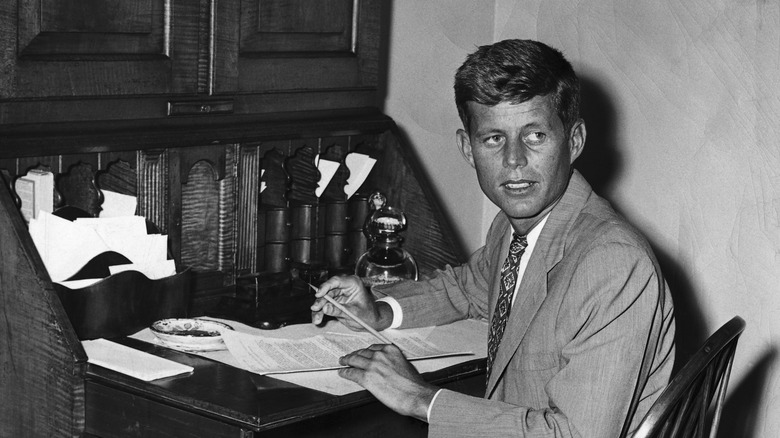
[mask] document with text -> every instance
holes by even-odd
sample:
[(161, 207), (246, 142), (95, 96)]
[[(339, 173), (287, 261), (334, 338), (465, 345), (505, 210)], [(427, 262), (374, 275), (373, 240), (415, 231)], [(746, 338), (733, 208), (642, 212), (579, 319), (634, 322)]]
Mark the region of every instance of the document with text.
[[(277, 374), (334, 369), (344, 367), (339, 364), (339, 358), (354, 351), (366, 348), (378, 341), (369, 334), (360, 333), (350, 334), (330, 332), (301, 339), (284, 339), (260, 336), (234, 331), (224, 331), (222, 336), (227, 348), (234, 358), (250, 371), (260, 374)], [(418, 334), (398, 332), (389, 337), (393, 343), (401, 349), (407, 359), (413, 360), (473, 354), (469, 351), (447, 351), (428, 341)]]
[[(226, 348), (214, 351), (190, 352), (207, 358), (258, 374), (271, 374), (272, 378), (335, 395), (342, 395), (364, 390), (361, 386), (337, 375), (338, 359), (341, 355), (379, 342), (367, 333), (351, 331), (336, 320), (331, 320), (319, 327), (312, 324), (294, 324), (273, 330), (264, 330), (226, 319), (208, 318), (230, 325), (235, 331), (224, 331), (221, 339), (231, 342), (233, 353)], [(488, 325), (485, 321), (469, 319), (442, 326), (398, 330), (394, 329), (386, 330), (381, 333), (403, 348), (404, 341), (398, 341), (402, 337), (417, 337), (445, 352), (473, 352), (473, 354), (458, 354), (430, 357), (425, 360), (412, 360), (412, 365), (421, 373), (428, 373), (487, 356)], [(262, 345), (284, 345), (281, 350), (294, 357), (300, 357), (299, 353), (289, 354), (290, 347), (296, 342), (313, 338), (326, 335), (332, 339), (349, 338), (361, 338), (357, 344), (342, 346), (343, 351), (339, 353), (330, 353), (331, 344), (327, 344), (326, 351), (331, 356), (328, 368), (316, 368), (309, 372), (268, 373), (248, 352), (255, 351), (256, 356), (262, 357), (263, 353), (254, 350), (267, 348)], [(148, 327), (129, 337), (169, 348), (176, 348), (163, 344)], [(242, 333), (248, 337), (230, 336)], [(415, 351), (407, 345), (405, 351)], [(277, 351), (278, 347), (266, 350)]]

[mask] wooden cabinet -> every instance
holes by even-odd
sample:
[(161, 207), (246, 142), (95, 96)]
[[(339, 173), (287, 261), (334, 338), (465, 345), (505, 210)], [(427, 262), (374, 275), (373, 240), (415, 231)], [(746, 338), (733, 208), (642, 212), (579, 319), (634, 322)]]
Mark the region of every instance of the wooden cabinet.
[(334, 0), (311, 1), (263, 0), (244, 0), (239, 11), (233, 6), (240, 2), (217, 2), (217, 28), (219, 37), (216, 42), (214, 95), (235, 95), (236, 113), (261, 113), (265, 107), (275, 107), (282, 111), (374, 106), (378, 75), (380, 14), (380, 1)]
[(332, 110), (376, 106), (381, 6), (379, 0), (245, 0), (241, 1), (191, 0), (8, 0), (0, 6), (0, 126), (34, 123), (144, 119), (165, 119), (181, 116), (239, 116), (314, 110)]
[[(289, 387), (280, 392), (294, 404), (280, 405), (276, 389), (261, 394), (246, 375), (225, 364), (181, 392), (171, 391), (166, 381), (150, 385), (89, 369), (83, 347), (24, 224), (13, 181), (33, 168), (46, 169), (55, 174), (55, 205), (79, 207), (94, 216), (100, 209), (99, 189), (137, 196), (139, 213), (168, 235), (170, 256), (193, 271), (190, 313), (196, 317), (225, 299), (242, 298), (236, 279), (257, 273), (293, 275), (287, 264), (349, 268), (360, 251), (361, 226), (368, 208), (351, 208), (342, 189), (348, 177), (343, 167), (318, 199), (313, 192), (319, 177), (313, 159), (318, 154), (341, 164), (352, 151), (377, 159), (361, 191), (384, 190), (390, 204), (402, 208), (410, 219), (405, 247), (414, 254), (422, 275), (467, 259), (409, 145), (403, 143), (395, 123), (377, 109), (381, 77), (381, 14), (387, 3), (377, 0), (4, 0), (0, 2), (0, 241), (4, 250), (0, 262), (0, 398), (14, 403), (0, 403), (0, 436), (159, 436), (252, 436), (263, 431), (273, 436), (298, 436), (302, 433), (348, 436), (406, 435), (383, 425), (400, 422), (425, 435), (424, 423), (396, 416), (363, 392), (354, 398), (334, 397), (304, 406), (299, 398), (301, 390), (316, 398), (315, 391)], [(482, 389), (484, 362), (457, 372), (450, 379), (472, 378)], [(299, 305), (292, 286), (265, 311), (283, 313), (288, 302)], [(343, 434), (343, 425), (357, 422), (362, 431)], [(200, 388), (206, 399), (188, 392)], [(257, 410), (265, 403), (272, 411)], [(238, 380), (224, 379), (231, 372)]]

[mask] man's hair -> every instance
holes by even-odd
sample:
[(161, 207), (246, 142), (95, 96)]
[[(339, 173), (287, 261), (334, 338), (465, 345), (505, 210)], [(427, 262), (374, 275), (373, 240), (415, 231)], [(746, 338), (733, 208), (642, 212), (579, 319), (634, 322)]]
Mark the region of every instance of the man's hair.
[(454, 86), (456, 103), (460, 117), (465, 129), (469, 130), (470, 116), (467, 105), (468, 101), (490, 106), (505, 102), (516, 104), (525, 102), (537, 96), (551, 95), (553, 104), (567, 134), (579, 118), (580, 90), (579, 81), (571, 65), (564, 57), (561, 52), (537, 41), (511, 39), (479, 47), (476, 51), (468, 56), (456, 73)]

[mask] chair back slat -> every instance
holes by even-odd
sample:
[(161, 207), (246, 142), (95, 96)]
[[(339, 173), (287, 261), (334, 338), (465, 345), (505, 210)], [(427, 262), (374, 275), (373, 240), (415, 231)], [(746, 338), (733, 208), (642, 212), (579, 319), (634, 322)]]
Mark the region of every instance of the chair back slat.
[(633, 438), (701, 438), (709, 427), (710, 438), (715, 438), (738, 340), (745, 327), (745, 320), (736, 316), (716, 331), (679, 371), (653, 405), (640, 424)]
[[(670, 418), (673, 425), (671, 432), (669, 436), (680, 436), (686, 426), (685, 419), (690, 418), (697, 404), (695, 398), (696, 394), (692, 393), (683, 395), (678, 403), (679, 405), (675, 411), (675, 415)], [(698, 385), (700, 382), (694, 382), (694, 385)]]
[(697, 401), (696, 409), (689, 418), (690, 427), (686, 430), (686, 435), (698, 438), (702, 437), (705, 426), (706, 415), (712, 399), (713, 387), (717, 382), (716, 381), (720, 375), (718, 364), (716, 362), (714, 366), (707, 367), (705, 373), (700, 379), (702, 388), (696, 393)]
[(723, 373), (723, 378), (718, 389), (717, 401), (716, 404), (709, 436), (711, 438), (715, 438), (717, 431), (724, 402), (727, 388), (736, 348), (736, 341), (730, 345), (729, 349), (731, 350), (725, 357), (727, 356), (726, 367)]

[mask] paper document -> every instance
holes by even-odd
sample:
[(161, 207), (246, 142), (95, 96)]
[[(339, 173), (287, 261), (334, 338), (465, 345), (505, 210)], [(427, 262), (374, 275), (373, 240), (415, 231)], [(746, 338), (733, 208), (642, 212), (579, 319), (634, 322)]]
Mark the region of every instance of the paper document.
[(321, 159), (317, 158), (317, 167), (320, 174), (320, 179), (318, 182), (318, 186), (315, 190), (315, 195), (319, 198), (322, 194), (334, 176), (336, 172), (340, 167), (340, 163), (329, 160)]
[[(445, 356), (411, 361), (412, 365), (421, 373), (431, 372), (461, 363), (487, 356), (487, 338), (488, 326), (486, 322), (475, 320), (464, 320), (443, 326), (400, 330), (392, 329), (381, 332), (395, 341), (402, 335), (411, 333), (429, 342), (444, 351), (472, 351), (474, 355), (463, 355)], [(294, 324), (273, 330), (265, 330), (249, 326), (240, 322), (214, 318), (207, 318), (228, 324), (234, 328), (235, 332), (288, 343), (333, 333), (354, 337), (369, 336), (365, 333), (355, 332), (347, 328), (336, 320), (329, 320), (322, 327), (311, 324)], [(315, 371), (272, 374), (272, 378), (335, 395), (342, 395), (364, 390), (358, 384), (340, 377), (334, 368)], [(228, 349), (223, 350), (189, 353), (194, 354), (252, 372), (256, 366), (250, 358), (240, 362)], [(162, 343), (148, 327), (129, 337), (173, 349), (180, 349)], [(377, 342), (371, 337), (366, 337), (366, 341), (359, 349)], [(233, 349), (240, 355), (241, 349)], [(253, 368), (248, 367), (245, 362), (249, 362)]]
[[(354, 351), (365, 348), (377, 342), (370, 334), (354, 334), (328, 333), (302, 339), (282, 339), (266, 337), (231, 331), (222, 332), (222, 338), (231, 354), (249, 370), (259, 374), (277, 374), (343, 368), (339, 363), (339, 358)], [(408, 360), (415, 360), (449, 356), (473, 354), (466, 351), (445, 351), (415, 333), (403, 333), (397, 332), (390, 338), (404, 353)]]
[(376, 161), (377, 160), (367, 155), (352, 152), (346, 156), (345, 163), (350, 172), (345, 186), (344, 191), (348, 199), (358, 190), (368, 177)]
[(100, 189), (104, 196), (104, 200), (101, 206), (102, 209), (99, 213), (99, 217), (103, 218), (112, 217), (134, 216), (137, 208), (137, 198), (134, 196), (127, 195), (103, 189)]
[(175, 261), (173, 260), (157, 260), (153, 263), (129, 264), (108, 266), (111, 275), (126, 271), (137, 271), (142, 273), (151, 280), (161, 279), (176, 274)]
[(66, 280), (75, 274), (94, 257), (110, 249), (95, 230), (58, 217), (50, 213), (42, 212), (37, 218), (30, 221), (29, 232), (36, 247), (52, 280), (56, 282)]
[(179, 363), (101, 338), (101, 339), (81, 341), (88, 358), (88, 362), (143, 380), (149, 381), (193, 372), (193, 367)]
[(176, 274), (175, 261), (167, 259), (167, 236), (160, 234), (147, 234), (146, 219), (141, 216), (98, 218), (79, 218), (72, 222), (52, 214), (41, 211), (38, 217), (29, 222), (29, 232), (53, 282), (61, 282), (69, 279), (93, 259), (104, 252), (113, 251), (123, 255), (133, 263), (132, 268), (152, 279), (158, 279)]

